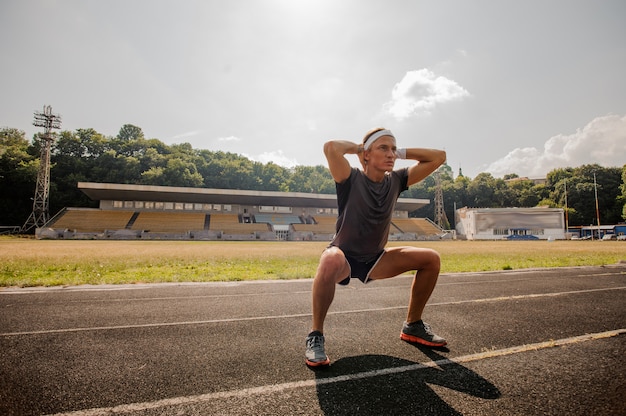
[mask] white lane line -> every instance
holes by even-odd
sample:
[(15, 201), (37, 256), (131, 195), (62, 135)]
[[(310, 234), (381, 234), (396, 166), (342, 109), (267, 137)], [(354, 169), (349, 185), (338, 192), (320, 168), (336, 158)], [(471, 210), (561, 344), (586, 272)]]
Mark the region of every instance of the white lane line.
[[(282, 296), (292, 294), (311, 294), (311, 289), (304, 290), (267, 292), (256, 292), (229, 294), (216, 294), (181, 296), (140, 297), (122, 298), (98, 299), (81, 299), (64, 301), (64, 303), (124, 302), (133, 301), (185, 300), (192, 299), (245, 297), (256, 296)], [(123, 287), (115, 288), (104, 287), (100, 288), (96, 286), (82, 289), (78, 288), (12, 288), (4, 290), (0, 289), (0, 295), (54, 294), (92, 293), (96, 292), (129, 291), (134, 290), (139, 291), (143, 291), (147, 289), (168, 289), (189, 288), (193, 286), (183, 286), (179, 287), (173, 286), (167, 283), (161, 284), (155, 284), (151, 287), (134, 287), (130, 284)], [(507, 283), (533, 280), (526, 278), (522, 279), (516, 278), (514, 279), (500, 279), (477, 281), (445, 282), (440, 281), (437, 286), (498, 283)], [(398, 289), (406, 290), (407, 286), (398, 284), (381, 286), (373, 285), (358, 287), (353, 284), (340, 289), (371, 290)], [(403, 277), (407, 279), (412, 279), (414, 275), (403, 275), (395, 277), (397, 282), (399, 277)], [(226, 282), (220, 282), (225, 284), (220, 288), (230, 288), (234, 286)], [(264, 281), (269, 283), (288, 282), (286, 281)], [(206, 287), (216, 288), (216, 286), (212, 284)], [(247, 281), (240, 283), (254, 282), (258, 281)], [(305, 279), (311, 282), (312, 284), (312, 279)], [(304, 282), (304, 279), (298, 282)]]
[(184, 282), (133, 283), (119, 284), (96, 284), (92, 285), (88, 284), (69, 286), (47, 286), (25, 287), (4, 287), (0, 288), (0, 295), (5, 294), (32, 294), (55, 293), (89, 292), (108, 291), (143, 290), (164, 288), (171, 289), (182, 289), (199, 287), (204, 288), (210, 287), (223, 288), (229, 288), (247, 285), (272, 284), (290, 284), (312, 282), (312, 279), (291, 279), (287, 280), (279, 279), (257, 280), (231, 281)]
[[(540, 281), (548, 279), (551, 281), (557, 280), (566, 280), (574, 278), (586, 278), (609, 277), (619, 277), (622, 275), (626, 274), (626, 272), (614, 273), (610, 273), (587, 274), (583, 274), (558, 276), (552, 276), (546, 277), (542, 275), (534, 277), (529, 277), (510, 279), (507, 280), (501, 279), (466, 281), (461, 280), (453, 282), (449, 281), (442, 282), (442, 280), (438, 280), (437, 286), (448, 285), (457, 285), (479, 283), (495, 283), (504, 282), (527, 281)], [(444, 276), (450, 277), (454, 277), (459, 279), (466, 276), (466, 273), (460, 273), (457, 277), (450, 274), (446, 275), (442, 274), (440, 278)], [(517, 273), (510, 273), (510, 275), (525, 274), (528, 272), (519, 272)], [(532, 272), (536, 272), (538, 270), (532, 270)]]
[(78, 332), (97, 331), (112, 330), (159, 327), (197, 325), (220, 323), (262, 320), (281, 319), (304, 317), (308, 317), (312, 314), (292, 314), (290, 315), (260, 316), (256, 317), (229, 318), (225, 319), (204, 320), (194, 321), (172, 322), (125, 325), (114, 326), (92, 327), (84, 327), (60, 329), (18, 332), (0, 333), (0, 337), (27, 335), (39, 335), (44, 334), (67, 333)]
[[(144, 328), (178, 326), (199, 325), (250, 321), (284, 319), (310, 317), (311, 313), (305, 313), (301, 314), (273, 315), (250, 317), (232, 318), (194, 321), (170, 322), (111, 326), (93, 327), (84, 327), (30, 331), (12, 332), (0, 333), (0, 337), (35, 335), (82, 332)], [(553, 297), (576, 294), (620, 290), (626, 289), (626, 285), (621, 287), (602, 288), (560, 292), (506, 296), (490, 298), (430, 303), (427, 306), (438, 306), (455, 305), (471, 303), (498, 302), (514, 300), (540, 298), (543, 297)], [(406, 305), (396, 306), (338, 311), (329, 312), (328, 315), (336, 315), (406, 309)]]
[(380, 376), (398, 374), (430, 368), (439, 367), (455, 363), (459, 364), (539, 350), (618, 336), (626, 333), (626, 328), (615, 330), (529, 344), (457, 357), (438, 360), (425, 363), (417, 363), (399, 367), (387, 368), (326, 378), (302, 380), (298, 381), (204, 394), (163, 399), (150, 402), (133, 403), (104, 408), (95, 408), (55, 414), (49, 416), (92, 416), (107, 415), (119, 413), (130, 413), (173, 406), (191, 405), (223, 399), (236, 398), (243, 398), (255, 395), (269, 395), (279, 393), (289, 389), (311, 388), (316, 386), (349, 381), (366, 379)]
[[(63, 301), (64, 304), (72, 304), (87, 303), (91, 304), (98, 303), (135, 302), (160, 301), (169, 300), (185, 300), (235, 298), (243, 297), (248, 298), (252, 297), (269, 296), (302, 295), (310, 295), (312, 290), (307, 290), (290, 291), (276, 292), (260, 292), (248, 293), (226, 294), (195, 295), (183, 296), (142, 297), (119, 298), (99, 299), (82, 299)], [(387, 286), (369, 286), (357, 287), (353, 286), (341, 287), (340, 290), (347, 290), (351, 289), (360, 291), (385, 290), (389, 289), (404, 290), (408, 289), (407, 285)], [(483, 284), (500, 283), (504, 284), (514, 282), (527, 281), (531, 279), (509, 279), (505, 280), (497, 280), (469, 282), (439, 283), (438, 286), (478, 284)], [(25, 292), (21, 294), (32, 293), (33, 292)], [(30, 303), (31, 305), (37, 303)]]
[(546, 293), (519, 295), (514, 295), (481, 299), (476, 299), (469, 301), (452, 301), (440, 303), (431, 303), (430, 306), (441, 305), (450, 305), (466, 303), (471, 303), (490, 302), (510, 300), (528, 299), (546, 297), (554, 297), (574, 294), (600, 292), (605, 291), (622, 290), (626, 289), (626, 286), (620, 286), (622, 287), (601, 288), (578, 290), (558, 292)]
[[(6, 288), (0, 287), (0, 295), (16, 295), (58, 293), (96, 292), (101, 291), (105, 292), (135, 290), (141, 291), (151, 289), (181, 289), (197, 287), (205, 288), (209, 287), (216, 288), (229, 288), (248, 285), (269, 284), (281, 284), (312, 283), (313, 279), (307, 278), (305, 279), (277, 280), (266, 280), (199, 282), (178, 282), (174, 283), (166, 282), (158, 283), (93, 285), (38, 287), (10, 287)], [(528, 278), (501, 279), (470, 281), (443, 282), (447, 278), (458, 279), (464, 277), (475, 277), (483, 275), (489, 276), (494, 274), (517, 275), (533, 273), (540, 271), (552, 272), (580, 268), (594, 268), (594, 266), (574, 266), (560, 268), (505, 270), (495, 270), (475, 272), (453, 272), (441, 274), (438, 286), (469, 284), (502, 283), (520, 281), (545, 279), (545, 276), (540, 276)], [(570, 275), (563, 278), (594, 277), (607, 277), (624, 275), (626, 272), (621, 271), (617, 272), (608, 272), (593, 274), (584, 274)], [(250, 294), (232, 295), (207, 295), (208, 297), (215, 296), (237, 296), (292, 293), (310, 293), (310, 289), (293, 292), (277, 292), (261, 293), (255, 292)], [(363, 288), (369, 290), (402, 287), (403, 286), (387, 285), (389, 286), (367, 287)], [(413, 273), (396, 276), (396, 281), (399, 277), (412, 278)], [(149, 300), (154, 298), (135, 298), (139, 300)], [(171, 298), (188, 298), (185, 296)], [(347, 290), (353, 286), (347, 286)], [(168, 296), (162, 299), (170, 299)], [(129, 299), (119, 299), (125, 301)], [(549, 277), (553, 279), (558, 277)]]

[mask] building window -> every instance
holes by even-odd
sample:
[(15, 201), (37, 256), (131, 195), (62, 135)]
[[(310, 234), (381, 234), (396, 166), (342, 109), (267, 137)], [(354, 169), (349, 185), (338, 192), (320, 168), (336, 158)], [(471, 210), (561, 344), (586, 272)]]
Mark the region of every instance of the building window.
[(258, 208), (260, 213), (261, 212), (282, 213), (292, 213), (292, 207), (278, 206), (259, 206)]

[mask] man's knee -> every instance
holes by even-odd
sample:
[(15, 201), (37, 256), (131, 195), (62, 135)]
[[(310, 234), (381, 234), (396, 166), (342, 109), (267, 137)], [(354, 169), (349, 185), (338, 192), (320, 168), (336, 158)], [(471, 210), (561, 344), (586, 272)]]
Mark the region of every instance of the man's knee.
[(441, 263), (441, 259), (439, 254), (438, 252), (433, 250), (429, 250), (429, 255), (428, 253), (430, 263), (434, 266), (438, 268), (440, 268)]
[(422, 269), (439, 270), (441, 265), (441, 259), (439, 254), (437, 251), (430, 249), (421, 249), (415, 252), (414, 256), (416, 264), (422, 265), (418, 269)]
[(334, 247), (326, 249), (323, 253), (321, 257), (320, 264), (332, 268), (336, 268), (343, 267), (346, 263), (346, 258), (344, 254), (341, 249)]
[(335, 247), (331, 247), (323, 252), (320, 261), (316, 275), (316, 278), (327, 280), (326, 279), (336, 282), (339, 277), (343, 278), (342, 273), (343, 275), (347, 266), (347, 262), (345, 256), (341, 250)]

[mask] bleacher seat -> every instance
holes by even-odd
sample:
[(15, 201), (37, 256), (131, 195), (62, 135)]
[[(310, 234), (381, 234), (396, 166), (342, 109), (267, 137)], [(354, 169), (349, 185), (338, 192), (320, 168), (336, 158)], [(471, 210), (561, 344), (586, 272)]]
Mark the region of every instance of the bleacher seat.
[[(65, 230), (74, 233), (94, 234), (127, 231), (154, 233), (161, 235), (168, 233), (179, 234), (201, 231), (221, 235), (241, 236), (257, 234), (256, 239), (261, 234), (271, 233), (273, 229), (284, 229), (288, 224), (300, 239), (303, 233), (307, 233), (309, 238), (327, 238), (335, 233), (336, 216), (315, 216), (313, 224), (305, 224), (301, 218), (292, 214), (272, 214), (260, 213), (253, 216), (255, 222), (242, 222), (239, 214), (194, 212), (112, 210), (84, 208), (71, 208), (66, 210), (48, 224), (47, 228), (59, 231)], [(441, 235), (442, 230), (426, 218), (393, 218), (390, 235), (414, 234), (419, 238)], [(204, 229), (208, 221), (208, 230)]]
[(202, 213), (168, 212), (159, 212), (146, 211), (139, 213), (131, 228), (133, 230), (146, 230), (152, 232), (158, 232), (183, 233), (192, 230), (203, 230), (206, 214)]
[(301, 222), (300, 218), (296, 215), (290, 214), (255, 214), (255, 222), (260, 223), (268, 223), (274, 225), (279, 225), (300, 224)]
[(48, 227), (60, 230), (66, 229), (73, 230), (79, 232), (103, 232), (106, 230), (115, 230), (124, 229), (130, 220), (134, 212), (132, 211), (120, 211), (93, 209), (68, 209), (53, 223)]
[(212, 214), (210, 222), (209, 230), (214, 231), (220, 231), (226, 234), (247, 234), (257, 232), (269, 231), (270, 230), (267, 223), (240, 223), (239, 218), (237, 214)]
[(424, 218), (396, 218), (391, 221), (398, 229), (405, 233), (414, 233), (418, 235), (431, 236), (441, 234), (442, 230), (428, 220)]
[(324, 234), (334, 234), (336, 225), (336, 217), (323, 217), (315, 217), (316, 224), (303, 224), (301, 223), (293, 225), (294, 231), (301, 232), (310, 232)]

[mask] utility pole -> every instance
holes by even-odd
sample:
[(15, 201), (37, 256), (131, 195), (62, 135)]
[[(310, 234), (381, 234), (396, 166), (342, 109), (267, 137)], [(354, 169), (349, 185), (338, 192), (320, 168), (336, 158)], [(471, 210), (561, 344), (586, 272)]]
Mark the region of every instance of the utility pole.
[(596, 174), (594, 170), (593, 174), (594, 182), (595, 203), (596, 214), (597, 220), (598, 234), (598, 238), (600, 238), (600, 216), (599, 211), (598, 196), (597, 189)]
[(567, 204), (567, 178), (566, 178), (564, 183), (565, 187), (565, 232), (568, 233), (569, 231), (569, 225), (568, 212), (566, 211), (569, 211)]
[(438, 170), (434, 172), (435, 186), (435, 223), (443, 229), (449, 229), (449, 222), (445, 213), (444, 207), (442, 187), (441, 182), (440, 171)]
[(50, 157), (51, 145), (54, 140), (54, 135), (51, 129), (60, 129), (61, 121), (61, 117), (56, 114), (52, 114), (52, 106), (43, 106), (43, 112), (35, 112), (33, 126), (44, 127), (44, 133), (40, 138), (41, 144), (40, 163), (38, 171), (35, 193), (33, 200), (33, 208), (32, 212), (20, 230), (21, 233), (26, 233), (35, 228), (43, 227), (49, 219), (49, 200), (50, 178)]

